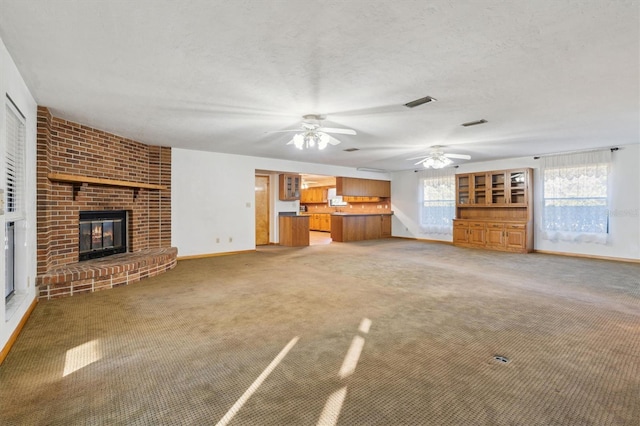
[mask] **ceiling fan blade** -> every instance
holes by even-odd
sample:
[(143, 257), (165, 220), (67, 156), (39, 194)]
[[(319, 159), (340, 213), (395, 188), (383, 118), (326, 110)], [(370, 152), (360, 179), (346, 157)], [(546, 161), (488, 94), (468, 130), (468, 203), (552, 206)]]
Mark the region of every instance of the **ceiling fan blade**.
[(425, 157), (427, 158), (424, 158), (418, 162), (416, 163), (414, 163), (414, 165), (418, 165), (425, 162), (429, 157)]
[(355, 135), (358, 133), (354, 130), (352, 129), (338, 128), (334, 128), (322, 127), (317, 130), (327, 133), (343, 134), (348, 135)]
[(287, 129), (285, 130), (281, 130), (267, 131), (264, 133), (276, 133), (293, 132), (302, 132), (302, 130), (300, 129)]
[(411, 160), (420, 159), (425, 159), (429, 157), (428, 155), (421, 155), (423, 156), (414, 157), (406, 159), (407, 161)]
[(324, 136), (323, 135), (328, 137), (328, 144), (333, 145), (337, 145), (341, 143), (341, 141), (331, 136), (325, 132), (318, 132), (319, 137), (320, 136)]
[(289, 145), (294, 144), (294, 139), (292, 139), (285, 145)]
[(445, 157), (459, 159), (470, 160), (471, 158), (471, 156), (470, 155), (460, 154), (451, 154), (445, 153), (444, 156)]

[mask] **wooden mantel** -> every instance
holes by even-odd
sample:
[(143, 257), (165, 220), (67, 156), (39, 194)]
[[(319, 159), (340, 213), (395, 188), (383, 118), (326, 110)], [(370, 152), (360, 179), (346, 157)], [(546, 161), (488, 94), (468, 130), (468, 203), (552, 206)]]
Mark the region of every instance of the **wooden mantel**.
[(76, 198), (81, 186), (90, 184), (117, 187), (126, 187), (134, 189), (134, 198), (137, 198), (139, 189), (162, 190), (166, 190), (168, 186), (164, 185), (150, 184), (145, 183), (119, 180), (73, 175), (65, 174), (49, 173), (47, 176), (50, 181), (71, 183), (74, 184), (74, 199)]
[(49, 173), (47, 178), (52, 181), (74, 183), (85, 183), (99, 185), (113, 186), (124, 187), (139, 188), (161, 190), (166, 190), (168, 186), (164, 185), (150, 184), (137, 182), (100, 178), (65, 174)]

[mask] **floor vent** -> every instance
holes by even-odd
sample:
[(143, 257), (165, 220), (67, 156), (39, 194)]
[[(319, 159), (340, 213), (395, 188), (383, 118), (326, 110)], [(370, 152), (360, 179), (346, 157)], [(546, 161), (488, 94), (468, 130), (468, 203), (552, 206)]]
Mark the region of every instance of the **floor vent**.
[(501, 363), (505, 364), (510, 362), (510, 361), (507, 357), (498, 355), (497, 355), (493, 357), (493, 359)]

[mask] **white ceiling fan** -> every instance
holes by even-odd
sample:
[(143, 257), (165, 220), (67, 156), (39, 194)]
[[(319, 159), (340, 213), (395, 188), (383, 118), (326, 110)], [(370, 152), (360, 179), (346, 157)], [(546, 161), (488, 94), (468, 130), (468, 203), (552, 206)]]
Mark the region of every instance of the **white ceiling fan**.
[(329, 134), (357, 135), (356, 131), (352, 129), (342, 128), (333, 128), (321, 126), (321, 122), (326, 116), (315, 114), (308, 114), (303, 116), (303, 121), (300, 129), (289, 129), (266, 132), (270, 133), (297, 132), (293, 139), (286, 144), (294, 144), (298, 149), (311, 148), (317, 148), (321, 150), (327, 147), (327, 144), (336, 145), (342, 142)]
[(452, 158), (455, 159), (470, 160), (472, 156), (464, 154), (458, 154), (446, 153), (442, 150), (443, 146), (437, 145), (431, 147), (431, 152), (424, 156), (410, 158), (406, 160), (412, 160), (421, 159), (413, 165), (421, 164), (426, 168), (432, 168), (437, 169), (445, 167), (453, 163)]

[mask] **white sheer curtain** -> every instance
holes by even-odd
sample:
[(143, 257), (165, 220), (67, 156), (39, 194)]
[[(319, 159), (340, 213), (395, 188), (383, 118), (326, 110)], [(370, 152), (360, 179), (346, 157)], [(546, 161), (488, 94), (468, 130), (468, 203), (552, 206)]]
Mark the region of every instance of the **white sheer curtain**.
[(542, 235), (545, 240), (560, 241), (589, 242), (606, 244), (608, 235), (608, 178), (611, 162), (611, 150), (606, 150), (542, 157), (543, 190)]
[(420, 195), (420, 225), (422, 232), (432, 234), (452, 235), (452, 220), (455, 214), (455, 169), (446, 168), (444, 169), (426, 169), (418, 172)]

